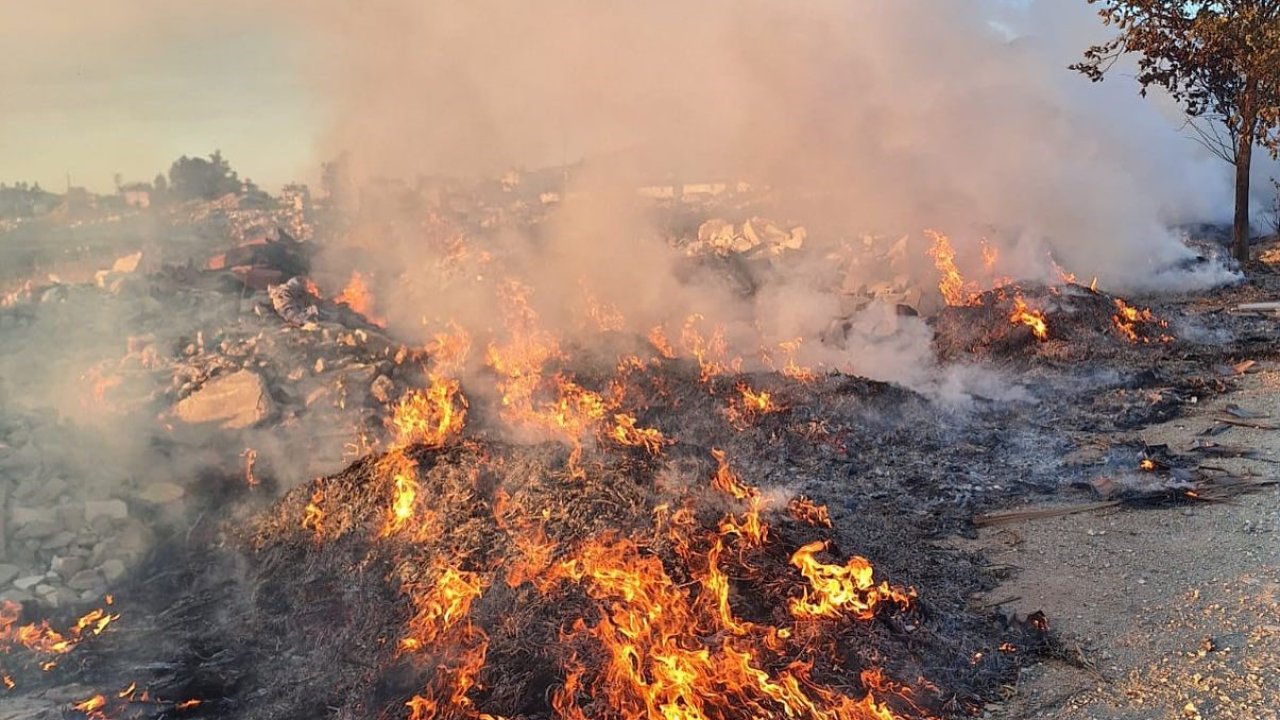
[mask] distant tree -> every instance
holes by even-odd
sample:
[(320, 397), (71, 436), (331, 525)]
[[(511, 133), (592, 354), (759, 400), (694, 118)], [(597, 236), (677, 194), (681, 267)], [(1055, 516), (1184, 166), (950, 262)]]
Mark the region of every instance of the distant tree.
[(262, 190), (251, 180), (246, 178), (243, 184), (243, 204), (248, 207), (263, 208), (267, 207), (272, 203), (272, 199), (269, 194)]
[(229, 193), (241, 193), (243, 184), (219, 151), (215, 151), (208, 159), (183, 156), (173, 163), (169, 171), (169, 185), (168, 190), (172, 198), (179, 201), (194, 199), (213, 200)]
[(153, 204), (158, 204), (163, 202), (167, 196), (168, 192), (168, 181), (163, 173), (157, 173), (153, 181)]
[(1214, 153), (1235, 166), (1235, 203), (1232, 254), (1242, 262), (1249, 259), (1249, 203), (1251, 159), (1254, 146), (1260, 144), (1276, 156), (1280, 149), (1280, 0), (1085, 0), (1099, 6), (1098, 13), (1104, 24), (1117, 29), (1115, 38), (1085, 50), (1084, 61), (1070, 66), (1099, 82), (1122, 55), (1132, 53), (1138, 56), (1138, 79), (1143, 97), (1151, 86), (1163, 88), (1181, 104), (1198, 139)]

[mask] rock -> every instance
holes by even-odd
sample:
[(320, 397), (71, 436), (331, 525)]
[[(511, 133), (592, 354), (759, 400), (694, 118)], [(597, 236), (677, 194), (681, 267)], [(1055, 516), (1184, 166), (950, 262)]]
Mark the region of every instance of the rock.
[(29, 591), (45, 579), (45, 575), (32, 575), (19, 578), (13, 581), (13, 586), (19, 590)]
[(181, 486), (174, 483), (161, 481), (148, 484), (135, 493), (135, 498), (156, 505), (163, 505), (181, 499), (185, 494), (185, 489)]
[(393, 393), (395, 388), (393, 381), (385, 375), (379, 375), (373, 382), (370, 389), (371, 395), (380, 403), (387, 404), (391, 402)]
[(90, 523), (101, 517), (113, 520), (122, 520), (128, 517), (128, 507), (124, 501), (116, 499), (101, 501), (86, 501), (84, 511), (85, 522)]
[(70, 578), (79, 572), (84, 569), (86, 563), (83, 558), (72, 556), (56, 556), (51, 563), (51, 570), (64, 579)]
[(46, 508), (32, 508), (14, 505), (10, 511), (10, 518), (14, 527), (19, 528), (29, 524), (43, 522), (54, 522), (56, 519), (55, 513), (52, 509)]
[(0, 592), (0, 602), (9, 602), (21, 604), (26, 603), (33, 602), (36, 597), (26, 590), (14, 589), (10, 589)]
[(85, 591), (97, 588), (104, 584), (102, 577), (96, 569), (89, 569), (80, 571), (67, 581), (67, 587), (73, 590), (80, 591)]
[(259, 424), (271, 416), (275, 410), (274, 403), (262, 378), (252, 371), (242, 370), (212, 380), (176, 404), (174, 411), (179, 420), (189, 424), (217, 424), (224, 429), (243, 429)]
[(68, 546), (76, 539), (76, 534), (65, 530), (62, 530), (42, 542), (40, 546), (42, 550), (59, 550)]
[(123, 561), (113, 558), (102, 563), (100, 570), (109, 585), (117, 582), (125, 576), (127, 572), (127, 568)]
[(21, 570), (18, 566), (10, 564), (0, 564), (0, 586), (8, 585), (12, 581), (18, 576)]
[(26, 539), (38, 540), (51, 537), (57, 534), (62, 526), (53, 521), (38, 520), (22, 526), (13, 534), (14, 539), (19, 540), (28, 540)]

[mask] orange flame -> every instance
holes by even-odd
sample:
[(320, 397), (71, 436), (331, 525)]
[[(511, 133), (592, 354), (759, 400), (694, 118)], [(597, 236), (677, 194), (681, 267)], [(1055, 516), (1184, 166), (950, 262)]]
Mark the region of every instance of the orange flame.
[(1019, 293), (1014, 296), (1014, 308), (1010, 318), (1011, 323), (1015, 325), (1021, 324), (1030, 327), (1035, 337), (1042, 341), (1048, 339), (1048, 328), (1045, 316), (1041, 311), (1029, 308), (1020, 292)]
[[(1160, 319), (1149, 309), (1145, 309), (1128, 306), (1122, 298), (1115, 298), (1114, 303), (1117, 309), (1116, 313), (1112, 318), (1113, 324), (1121, 335), (1133, 343), (1148, 343), (1152, 341), (1151, 336), (1138, 334), (1138, 327), (1145, 324), (1167, 329), (1168, 323)], [(1170, 342), (1175, 338), (1167, 333), (1161, 332), (1155, 339), (1159, 342)]]
[(318, 536), (324, 535), (323, 522), (325, 512), (321, 509), (320, 504), (324, 499), (323, 491), (318, 487), (313, 493), (309, 503), (304, 509), (304, 515), (301, 521), (301, 526), (305, 529), (311, 530)]
[(804, 496), (797, 496), (788, 503), (788, 512), (795, 519), (815, 527), (823, 527), (830, 528), (832, 525), (827, 506), (816, 504), (809, 498)]
[[(100, 608), (91, 611), (80, 618), (64, 633), (57, 632), (45, 622), (18, 626), (17, 621), (21, 613), (21, 605), (11, 601), (2, 601), (0, 605), (0, 651), (7, 651), (16, 644), (38, 654), (49, 655), (59, 655), (71, 652), (87, 635), (100, 635), (108, 625), (119, 618), (119, 614), (109, 614)], [(56, 662), (47, 660), (48, 669), (56, 666)]]
[(815, 559), (815, 554), (826, 549), (827, 545), (825, 541), (815, 541), (800, 548), (792, 555), (791, 561), (811, 584), (812, 592), (806, 590), (801, 597), (793, 599), (790, 605), (791, 614), (798, 618), (835, 618), (849, 613), (859, 619), (868, 620), (874, 617), (877, 607), (886, 600), (904, 608), (909, 607), (915, 595), (914, 591), (892, 587), (884, 582), (875, 585), (872, 566), (864, 557), (852, 556), (844, 566), (824, 564)]
[(363, 276), (358, 270), (353, 270), (349, 282), (339, 294), (334, 298), (334, 302), (347, 305), (352, 310), (364, 316), (373, 324), (382, 327), (386, 327), (386, 320), (375, 313), (375, 300)]
[(430, 387), (425, 391), (412, 391), (401, 398), (393, 413), (390, 422), (396, 433), (396, 445), (421, 444), (440, 447), (450, 438), (460, 433), (465, 421), (467, 401), (460, 391), (460, 383), (456, 380), (432, 376)]
[(947, 305), (958, 306), (972, 304), (975, 296), (981, 292), (975, 283), (966, 282), (955, 263), (956, 253), (947, 236), (940, 232), (926, 229), (923, 233), (932, 240), (932, 245), (928, 252), (933, 257), (935, 266), (940, 274), (939, 289)]

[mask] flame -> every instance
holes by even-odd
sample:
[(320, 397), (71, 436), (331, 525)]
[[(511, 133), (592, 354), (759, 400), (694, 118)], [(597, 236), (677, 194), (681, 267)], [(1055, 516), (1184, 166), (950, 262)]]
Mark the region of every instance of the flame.
[(435, 447), (442, 446), (447, 440), (461, 432), (465, 419), (467, 407), (466, 398), (460, 393), (460, 384), (457, 380), (432, 376), (430, 380), (430, 387), (424, 391), (412, 391), (401, 398), (392, 415), (390, 423), (394, 430), (396, 445), (423, 444)]
[(320, 505), (324, 498), (322, 489), (317, 488), (313, 493), (308, 504), (304, 509), (304, 515), (301, 521), (301, 527), (311, 530), (318, 536), (322, 536), (324, 532), (323, 521), (325, 514)]
[[(20, 626), (16, 624), (21, 612), (21, 605), (11, 601), (2, 601), (0, 605), (0, 651), (7, 651), (15, 645), (23, 647), (37, 654), (50, 655), (61, 655), (71, 651), (88, 635), (99, 635), (113, 622), (119, 618), (119, 614), (110, 614), (102, 609), (95, 609), (79, 618), (64, 634), (56, 631), (46, 621)], [(46, 660), (46, 670), (56, 666), (56, 661)]]
[[(1115, 297), (1114, 301), (1117, 311), (1112, 317), (1113, 324), (1120, 334), (1132, 343), (1147, 343), (1152, 342), (1152, 338), (1145, 334), (1139, 334), (1138, 329), (1140, 325), (1148, 325), (1160, 328), (1167, 328), (1167, 322), (1160, 319), (1149, 309), (1138, 308), (1127, 305), (1123, 299)], [(1171, 342), (1174, 337), (1161, 331), (1155, 339), (1159, 342)]]
[(468, 619), (471, 603), (480, 597), (485, 586), (479, 574), (445, 566), (439, 572), (434, 584), (425, 592), (411, 592), (417, 610), (408, 625), (408, 632), (401, 642), (400, 648), (407, 652), (417, 651), (433, 644), (442, 634)]
[(926, 229), (923, 233), (932, 240), (932, 245), (928, 252), (933, 257), (935, 266), (940, 274), (939, 289), (947, 305), (958, 306), (973, 304), (974, 297), (981, 292), (975, 283), (966, 282), (955, 263), (956, 253), (947, 236), (940, 232)]
[(136, 682), (133, 682), (128, 686), (117, 694), (117, 697), (123, 699), (131, 699), (136, 689)]
[(91, 717), (106, 717), (99, 712), (106, 704), (106, 699), (103, 695), (99, 694), (74, 704), (72, 709), (86, 713)]
[(831, 528), (832, 524), (827, 507), (823, 505), (815, 504), (810, 498), (803, 496), (797, 496), (788, 503), (788, 512), (794, 518), (811, 526)]
[(744, 405), (754, 411), (760, 413), (764, 413), (771, 412), (774, 408), (771, 399), (770, 393), (763, 391), (757, 392), (745, 385), (739, 387)]
[(5, 686), (6, 690), (12, 690), (16, 685), (15, 681), (7, 674), (0, 674), (0, 682)]
[(800, 548), (791, 556), (791, 564), (799, 568), (812, 587), (812, 592), (806, 590), (800, 598), (793, 599), (789, 609), (796, 618), (835, 618), (849, 613), (861, 620), (871, 620), (881, 602), (891, 602), (904, 609), (910, 606), (915, 595), (914, 591), (892, 587), (886, 583), (875, 584), (871, 565), (864, 557), (852, 556), (844, 566), (824, 564), (816, 560), (814, 556), (828, 547), (826, 541), (815, 541)]
[(663, 358), (672, 359), (677, 356), (665, 334), (664, 328), (660, 325), (656, 325), (650, 330), (647, 337), (650, 344)]
[(661, 454), (662, 447), (666, 440), (659, 430), (652, 428), (641, 428), (636, 426), (637, 419), (633, 416), (623, 413), (619, 413), (614, 416), (615, 424), (612, 434), (613, 439), (622, 445), (642, 447), (652, 455)]
[(375, 313), (375, 300), (363, 276), (358, 270), (353, 270), (348, 283), (340, 293), (333, 299), (335, 303), (344, 304), (354, 311), (364, 316), (373, 324), (380, 327), (386, 327), (386, 320)]
[(185, 710), (197, 707), (201, 705), (202, 701), (198, 699), (190, 699), (176, 703), (175, 702), (174, 709), (179, 710)]
[(1030, 327), (1035, 337), (1039, 340), (1046, 340), (1048, 336), (1048, 327), (1044, 314), (1040, 311), (1028, 307), (1020, 292), (1014, 295), (1014, 308), (1010, 318), (1011, 323), (1015, 325), (1021, 324)]
[(1154, 471), (1156, 468), (1156, 463), (1152, 460), (1148, 458), (1143, 458), (1140, 462), (1140, 468), (1145, 471)]

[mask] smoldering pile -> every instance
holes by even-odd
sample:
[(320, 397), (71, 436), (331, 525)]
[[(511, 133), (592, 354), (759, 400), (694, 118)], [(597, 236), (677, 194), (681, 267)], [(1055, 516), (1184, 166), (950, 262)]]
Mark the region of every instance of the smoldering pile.
[(1036, 357), (1048, 360), (1069, 362), (1092, 358), (1111, 358), (1130, 352), (1136, 347), (1145, 346), (1144, 351), (1170, 344), (1176, 340), (1167, 323), (1147, 308), (1131, 306), (1122, 298), (1088, 287), (1069, 282), (1058, 285), (1033, 285), (1000, 287), (977, 294), (966, 301), (945, 306), (932, 320), (935, 333), (935, 348), (940, 358), (951, 359), (972, 356), (1012, 359)]

